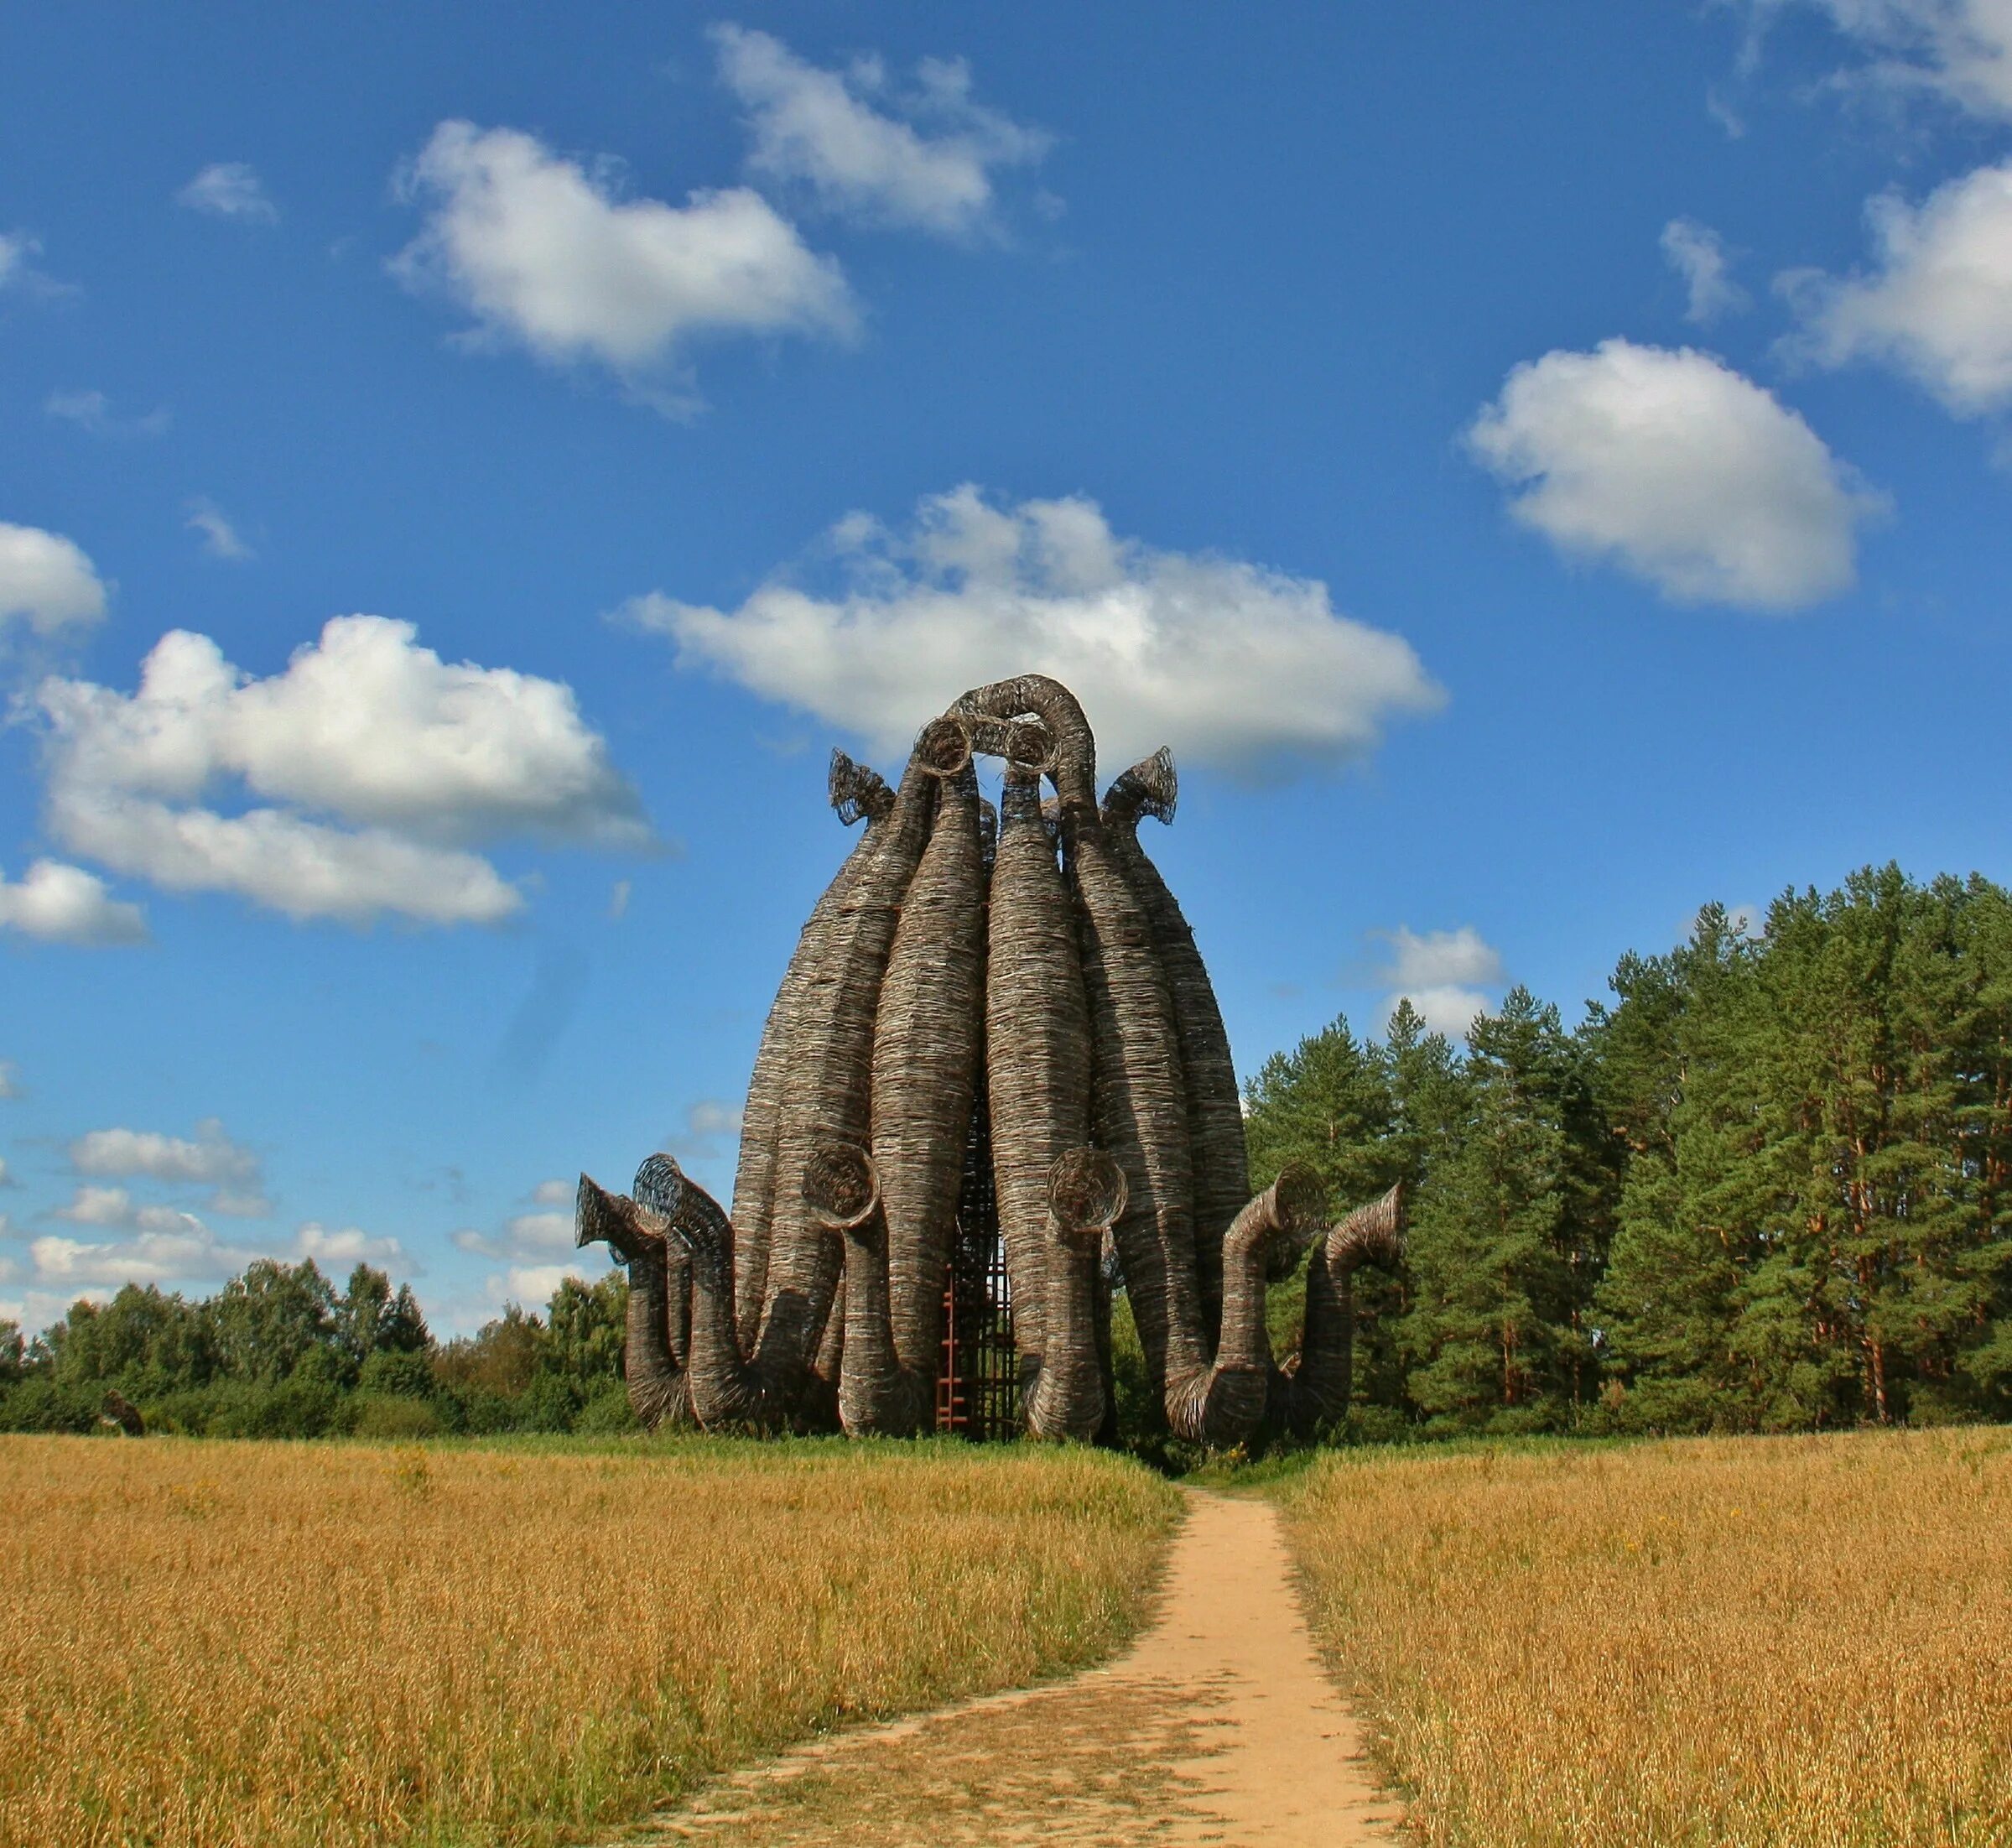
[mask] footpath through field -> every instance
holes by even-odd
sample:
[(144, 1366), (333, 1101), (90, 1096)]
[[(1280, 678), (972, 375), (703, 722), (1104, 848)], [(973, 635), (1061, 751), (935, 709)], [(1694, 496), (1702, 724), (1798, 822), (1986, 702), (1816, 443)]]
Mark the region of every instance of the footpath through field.
[(1214, 1843), (1233, 1848), (1336, 1848), (1399, 1842), (1399, 1808), (1375, 1788), (1356, 1722), (1321, 1668), (1299, 1606), (1276, 1512), (1269, 1502), (1191, 1491), (1189, 1513), (1175, 1541), (1157, 1621), (1132, 1651), (1110, 1666), (1044, 1689), (996, 1696), (815, 1744), (715, 1785), (690, 1807), (658, 1817), (626, 1842), (702, 1842), (716, 1848), (907, 1848), (907, 1845)]

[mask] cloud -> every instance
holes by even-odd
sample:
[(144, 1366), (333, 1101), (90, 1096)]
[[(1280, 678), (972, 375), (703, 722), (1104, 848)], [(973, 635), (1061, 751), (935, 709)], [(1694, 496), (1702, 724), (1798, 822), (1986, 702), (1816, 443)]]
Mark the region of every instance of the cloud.
[(81, 1184), (75, 1189), (70, 1202), (55, 1210), (55, 1216), (71, 1222), (101, 1228), (136, 1230), (143, 1233), (209, 1237), (207, 1229), (197, 1216), (180, 1210), (160, 1205), (137, 1203), (125, 1188)]
[[(754, 143), (750, 167), (776, 180), (804, 182), (827, 208), (873, 222), (966, 239), (990, 225), (995, 204), (991, 169), (1037, 162), (1052, 144), (1052, 137), (972, 102), (969, 70), (962, 60), (925, 60), (918, 66), (916, 90), (900, 95), (891, 91), (878, 60), (857, 60), (846, 72), (829, 71), (803, 62), (767, 33), (724, 23), (712, 29), (722, 81), (744, 107)], [(885, 102), (894, 113), (875, 107), (869, 96)]]
[(194, 1278), (216, 1279), (231, 1275), (257, 1254), (222, 1244), (199, 1222), (191, 1221), (195, 1230), (146, 1231), (132, 1237), (103, 1242), (86, 1241), (60, 1235), (48, 1235), (32, 1240), (29, 1248), (35, 1279), (44, 1284), (115, 1288), (127, 1283), (159, 1283)]
[(75, 1289), (224, 1278), (264, 1253), (258, 1247), (225, 1243), (196, 1216), (159, 1205), (136, 1205), (122, 1189), (79, 1188), (70, 1205), (57, 1210), (59, 1217), (101, 1232), (125, 1232), (131, 1236), (96, 1239), (50, 1234), (33, 1240), (29, 1247), (34, 1279), (39, 1283)]
[(13, 288), (30, 295), (49, 297), (77, 294), (75, 285), (57, 282), (38, 269), (31, 259), (41, 254), (41, 242), (24, 232), (0, 235), (0, 292)]
[(689, 1165), (702, 1165), (723, 1161), (726, 1153), (725, 1143), (738, 1139), (741, 1126), (742, 1107), (716, 1098), (701, 1098), (685, 1107), (682, 1130), (668, 1134), (661, 1144), (664, 1150)]
[(566, 1189), (565, 1211), (546, 1210), (516, 1215), (506, 1221), (500, 1233), (491, 1234), (465, 1227), (450, 1233), (450, 1241), (458, 1249), (502, 1259), (548, 1259), (554, 1254), (570, 1254), (574, 1249), (574, 1221), (571, 1208), (572, 1189)]
[(632, 898), (632, 882), (626, 878), (612, 882), (607, 914), (610, 920), (617, 921), (626, 915)]
[(1371, 933), (1389, 945), (1389, 954), (1379, 973), (1388, 991), (1386, 999), (1386, 1016), (1401, 999), (1408, 999), (1431, 1029), (1456, 1038), (1464, 1034), (1476, 1016), (1490, 1005), (1485, 989), (1500, 986), (1504, 974), (1501, 956), (1472, 926), (1417, 933), (1401, 924), (1391, 931)]
[(529, 1197), (534, 1204), (543, 1206), (570, 1206), (574, 1202), (577, 1184), (564, 1179), (554, 1179), (541, 1182), (533, 1189)]
[(1556, 351), (1511, 371), (1497, 400), (1482, 410), (1465, 439), (1474, 456), (1514, 490), (1510, 511), (1567, 555), (1615, 564), (1679, 602), (1715, 602), (1767, 612), (1791, 611), (1849, 589), (1855, 581), (1855, 528), (1885, 506), (1791, 409), (1715, 357), (1688, 348), (1671, 351), (1611, 338), (1591, 353)]
[(577, 1262), (548, 1265), (512, 1267), (505, 1276), (487, 1278), (486, 1287), (491, 1301), (498, 1306), (511, 1300), (541, 1309), (568, 1278), (586, 1283), (594, 1281), (593, 1274)]
[[(175, 630), (155, 645), (133, 695), (79, 680), (49, 679), (38, 695), (48, 726), (48, 806), (50, 827), (73, 851), (169, 889), (234, 892), (298, 919), (333, 918), (361, 924), (385, 911), (429, 923), (497, 922), (522, 908), (522, 893), (466, 846), (511, 836), (636, 850), (652, 844), (638, 799), (564, 684), (505, 669), (450, 664), (418, 643), (413, 626), (367, 615), (335, 618), (276, 675), (255, 679), (229, 664), (210, 638)], [(226, 814), (201, 804), (216, 784), (233, 783), (264, 805)]]
[(693, 336), (710, 333), (851, 333), (857, 320), (836, 260), (813, 253), (760, 195), (744, 188), (692, 192), (685, 206), (616, 196), (616, 168), (605, 160), (590, 169), (554, 154), (528, 133), (451, 121), (442, 122), (404, 175), (403, 191), (427, 213), (420, 233), (392, 263), (393, 273), (412, 289), (439, 294), (475, 315), (477, 332), (490, 343), (517, 342), (550, 363), (596, 362), (669, 409), (678, 401), (663, 390), (665, 369)]
[(1863, 358), (1883, 362), (1912, 377), (1957, 416), (1975, 417), (2012, 407), (2012, 159), (1948, 181), (1916, 208), (1892, 192), (1870, 200), (1866, 213), (1879, 260), (1874, 273), (1840, 280), (1809, 270), (1786, 272), (1775, 284), (1795, 307), (1803, 325), (1791, 349), (1830, 367)]
[(38, 940), (81, 946), (103, 946), (135, 944), (148, 940), (148, 933), (141, 907), (112, 898), (103, 880), (72, 865), (42, 858), (31, 864), (22, 881), (10, 884), (0, 872), (0, 929), (12, 929)]
[(98, 622), (107, 612), (107, 589), (88, 556), (70, 539), (34, 528), (0, 523), (0, 634), (11, 622), (23, 622), (44, 638)]
[(392, 1236), (373, 1236), (353, 1226), (332, 1231), (312, 1221), (298, 1226), (294, 1247), (298, 1257), (328, 1266), (349, 1266), (365, 1262), (379, 1266), (396, 1265), (409, 1269), (409, 1262), (399, 1240)]
[(832, 532), (845, 581), (837, 595), (821, 597), (774, 576), (732, 612), (682, 603), (657, 592), (630, 601), (617, 616), (675, 640), (680, 667), (707, 669), (858, 734), (889, 752), (905, 749), (919, 722), (971, 686), (1016, 673), (1042, 671), (1064, 679), (1084, 700), (1112, 769), (1164, 742), (1197, 761), (1247, 771), (1344, 762), (1370, 752), (1390, 716), (1437, 711), (1444, 698), (1403, 638), (1336, 613), (1323, 583), (1213, 555), (1159, 550), (1114, 534), (1098, 505), (1086, 499), (1032, 500), (998, 508), (970, 484), (923, 501), (907, 534), (890, 534), (865, 513), (849, 514)]
[(185, 526), (202, 535), (204, 551), (211, 557), (237, 562), (249, 560), (254, 554), (222, 511), (208, 497), (197, 497), (188, 503)]
[(208, 1117), (197, 1124), (193, 1139), (120, 1127), (93, 1131), (74, 1139), (68, 1150), (71, 1166), (77, 1174), (96, 1178), (144, 1178), (164, 1183), (201, 1184), (236, 1190), (260, 1185), (260, 1163), (254, 1152), (231, 1139), (220, 1119)]
[(89, 434), (102, 437), (118, 438), (159, 435), (166, 431), (172, 423), (171, 413), (164, 406), (140, 418), (122, 419), (113, 414), (110, 400), (104, 392), (94, 389), (71, 392), (55, 391), (44, 399), (44, 414), (71, 423)]
[(0, 1101), (15, 1101), (27, 1095), (21, 1082), (18, 1067), (13, 1061), (0, 1059)]
[(1869, 69), (1872, 81), (1901, 90), (1927, 93), (1965, 112), (1987, 118), (2012, 118), (2012, 6), (2004, 0), (1814, 0), (1841, 32), (1879, 55)]
[(207, 164), (175, 195), (178, 205), (213, 216), (255, 223), (273, 224), (279, 217), (278, 209), (266, 192), (257, 173), (250, 164), (239, 161)]
[(1677, 218), (1665, 226), (1659, 242), (1666, 262), (1684, 280), (1687, 289), (1687, 320), (1701, 325), (1751, 305), (1746, 291), (1730, 280), (1729, 256), (1718, 232), (1689, 218)]

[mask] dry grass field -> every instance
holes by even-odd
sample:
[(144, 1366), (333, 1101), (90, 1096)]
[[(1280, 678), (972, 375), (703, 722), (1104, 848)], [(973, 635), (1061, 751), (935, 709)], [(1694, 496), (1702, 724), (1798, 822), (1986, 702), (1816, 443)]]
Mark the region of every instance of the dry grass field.
[(1627, 1448), (1334, 1454), (1286, 1490), (1289, 1520), (1312, 1589), (1314, 1622), (1411, 1799), (1412, 1823), (1423, 1843), (1474, 1848), (1977, 1848), (2012, 1841), (2012, 1432), (1973, 1430), (1662, 1443)]
[(605, 1452), (0, 1438), (0, 1842), (13, 1845), (538, 1842), (586, 1821), (630, 1814), (708, 1771), (826, 1725), (1028, 1681), (1102, 1655), (1137, 1624), (1178, 1497), (1143, 1471), (1106, 1456), (1016, 1447), (688, 1445)]

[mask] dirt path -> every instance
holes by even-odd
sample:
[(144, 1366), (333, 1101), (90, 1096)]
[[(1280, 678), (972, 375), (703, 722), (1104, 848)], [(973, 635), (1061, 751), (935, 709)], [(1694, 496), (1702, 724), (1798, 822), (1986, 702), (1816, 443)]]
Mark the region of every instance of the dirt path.
[(1230, 1848), (1338, 1848), (1400, 1842), (1398, 1806), (1378, 1791), (1362, 1755), (1360, 1728), (1321, 1669), (1299, 1606), (1276, 1511), (1267, 1502), (1191, 1492), (1189, 1516), (1175, 1541), (1157, 1621), (1129, 1654), (1106, 1668), (1044, 1689), (1005, 1694), (814, 1745), (715, 1786), (689, 1808), (657, 1818), (630, 1842), (703, 1842), (717, 1848), (909, 1848), (909, 1845), (1209, 1843)]

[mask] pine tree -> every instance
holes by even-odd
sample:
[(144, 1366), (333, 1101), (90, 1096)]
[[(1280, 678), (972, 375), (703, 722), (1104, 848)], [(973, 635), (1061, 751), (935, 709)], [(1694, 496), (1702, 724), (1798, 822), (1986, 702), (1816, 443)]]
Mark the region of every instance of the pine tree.
[(1702, 910), (1690, 940), (1666, 958), (1624, 957), (1611, 981), (1619, 1005), (1594, 1013), (1587, 1037), (1598, 1046), (1600, 1096), (1625, 1168), (1609, 1266), (1594, 1305), (1610, 1377), (1607, 1403), (1624, 1428), (1674, 1431), (1746, 1427), (1756, 1420), (1750, 1368), (1734, 1351), (1741, 1282), (1763, 1257), (1772, 1195), (1757, 1164), (1756, 1075), (1761, 1061), (1755, 947), (1719, 907)]
[(1563, 1032), (1557, 1010), (1516, 987), (1497, 1015), (1479, 1017), (1469, 1031), (1464, 1080), (1469, 1100), (1464, 1135), (1422, 1188), (1411, 1236), (1411, 1266), (1416, 1295), (1406, 1335), (1415, 1361), (1408, 1386), (1419, 1408), (1444, 1424), (1533, 1429), (1562, 1426), (1592, 1391), (1594, 1359), (1586, 1314), (1604, 1254), (1607, 1169), (1583, 1049)]

